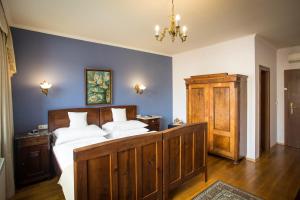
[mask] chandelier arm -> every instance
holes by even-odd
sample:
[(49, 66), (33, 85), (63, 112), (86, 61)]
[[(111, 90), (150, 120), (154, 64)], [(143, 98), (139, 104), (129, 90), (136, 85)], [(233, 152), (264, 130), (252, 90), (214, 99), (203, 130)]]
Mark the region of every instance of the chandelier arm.
[(183, 35), (180, 31), (179, 36), (182, 42), (185, 42), (187, 38), (187, 35)]
[(162, 36), (160, 41), (162, 41), (166, 34), (168, 30), (168, 28), (164, 28), (163, 32), (161, 33), (161, 37)]
[(162, 32), (160, 34), (156, 36), (156, 40), (161, 41), (163, 40), (168, 30), (168, 28), (164, 28)]
[(175, 28), (176, 36), (180, 35), (179, 36), (182, 34), (180, 30), (180, 26), (176, 26)]

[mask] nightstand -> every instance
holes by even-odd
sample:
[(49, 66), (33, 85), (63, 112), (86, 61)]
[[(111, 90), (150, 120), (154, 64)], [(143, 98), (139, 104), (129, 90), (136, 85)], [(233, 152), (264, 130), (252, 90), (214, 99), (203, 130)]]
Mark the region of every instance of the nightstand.
[(160, 129), (160, 120), (161, 116), (141, 116), (137, 117), (137, 119), (138, 120), (144, 123), (148, 124), (149, 125), (145, 128), (147, 128), (151, 131), (159, 131)]
[(28, 133), (15, 136), (14, 142), (15, 154), (15, 166), (16, 184), (18, 187), (27, 185), (28, 184), (46, 179), (50, 177), (50, 134), (46, 131), (42, 131), (33, 135), (29, 135)]
[(175, 124), (171, 123), (173, 124), (168, 124), (168, 129), (176, 127), (183, 125), (185, 124)]

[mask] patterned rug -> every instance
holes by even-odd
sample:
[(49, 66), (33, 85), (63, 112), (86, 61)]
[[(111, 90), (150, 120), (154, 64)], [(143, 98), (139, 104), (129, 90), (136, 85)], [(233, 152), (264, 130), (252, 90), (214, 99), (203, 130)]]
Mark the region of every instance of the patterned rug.
[(262, 200), (262, 199), (241, 190), (232, 186), (221, 181), (217, 181), (208, 188), (192, 199), (195, 200)]

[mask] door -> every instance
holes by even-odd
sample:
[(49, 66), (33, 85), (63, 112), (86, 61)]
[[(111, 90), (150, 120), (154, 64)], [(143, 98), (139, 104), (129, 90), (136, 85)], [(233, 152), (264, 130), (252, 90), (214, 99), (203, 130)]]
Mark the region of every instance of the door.
[(293, 70), (285, 70), (284, 75), (285, 98), (285, 143), (288, 147), (289, 146), (297, 148), (300, 148), (300, 93), (300, 69), (295, 69)]
[(261, 66), (259, 68), (260, 75), (259, 73), (259, 126), (259, 133), (260, 154), (261, 154), (266, 151), (270, 151), (270, 72), (269, 68)]
[(207, 122), (208, 122), (209, 118), (209, 85), (207, 84), (191, 84), (193, 85), (189, 85), (187, 94), (188, 94), (187, 98), (188, 104), (188, 114), (187, 119), (188, 123)]
[(236, 139), (235, 135), (236, 129), (235, 122), (236, 124), (236, 114), (237, 110), (236, 105), (236, 91), (235, 86), (233, 82), (229, 83), (215, 83), (210, 85), (210, 123), (209, 140), (209, 151), (218, 154), (223, 155), (230, 158), (236, 159), (237, 155), (234, 148), (235, 144), (235, 139)]

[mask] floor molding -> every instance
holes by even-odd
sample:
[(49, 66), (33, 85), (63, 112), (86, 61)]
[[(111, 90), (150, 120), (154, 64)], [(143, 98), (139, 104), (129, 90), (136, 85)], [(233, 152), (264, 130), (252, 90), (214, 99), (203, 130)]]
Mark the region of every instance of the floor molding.
[(258, 161), (259, 158), (254, 159), (252, 158), (246, 157), (246, 160), (251, 162), (255, 162), (254, 163)]

